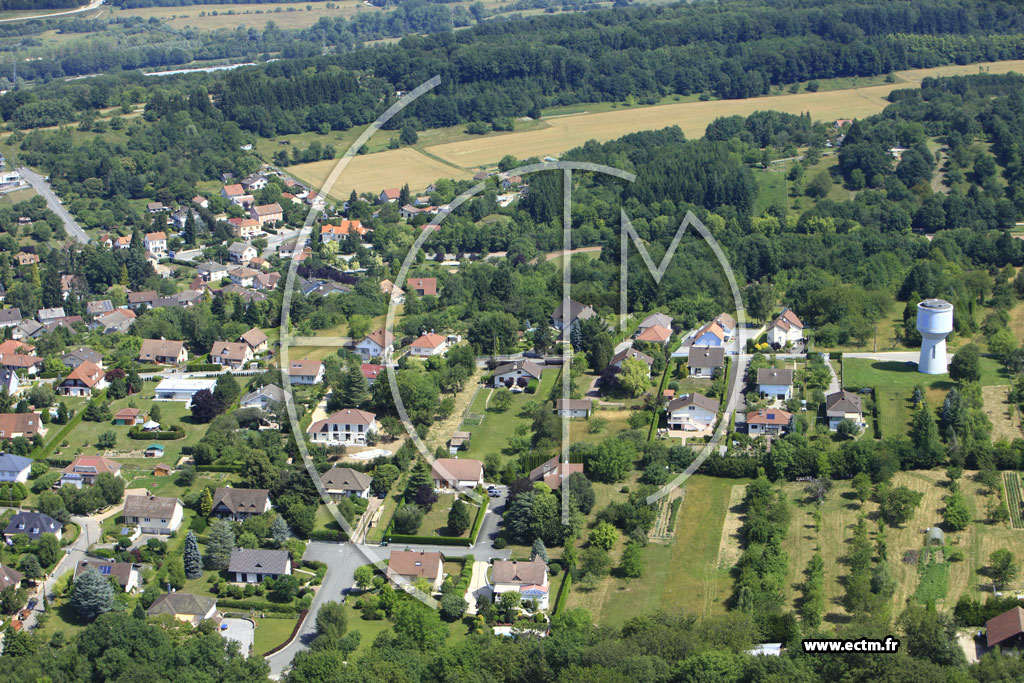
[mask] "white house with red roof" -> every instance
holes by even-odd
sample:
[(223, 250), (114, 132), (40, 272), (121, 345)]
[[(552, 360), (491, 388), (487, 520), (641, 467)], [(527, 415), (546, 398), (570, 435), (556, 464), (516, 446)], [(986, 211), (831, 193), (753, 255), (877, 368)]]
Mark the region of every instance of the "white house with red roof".
[(144, 244), (146, 251), (158, 255), (166, 253), (167, 249), (167, 234), (163, 231), (147, 233), (144, 237)]
[(379, 358), (390, 356), (394, 350), (394, 339), (393, 335), (386, 332), (385, 328), (380, 328), (370, 333), (354, 345), (354, 351), (364, 359)]
[(323, 363), (317, 360), (303, 359), (299, 359), (290, 361), (287, 369), (287, 373), (291, 383), (309, 385), (318, 384), (323, 381), (325, 370)]
[(409, 353), (414, 356), (423, 357), (427, 357), (442, 354), (447, 350), (447, 342), (446, 337), (430, 332), (423, 335), (411, 343), (409, 349)]
[(802, 322), (791, 309), (786, 308), (773, 321), (768, 327), (767, 332), (767, 341), (774, 346), (784, 346), (788, 343), (795, 343), (801, 340), (804, 336), (804, 325)]
[(57, 393), (69, 396), (91, 396), (94, 390), (99, 391), (108, 385), (104, 377), (104, 371), (94, 363), (87, 361), (81, 364), (67, 375), (57, 388)]
[(372, 386), (375, 382), (380, 374), (384, 372), (384, 365), (364, 363), (361, 366), (361, 372), (366, 379), (368, 384)]

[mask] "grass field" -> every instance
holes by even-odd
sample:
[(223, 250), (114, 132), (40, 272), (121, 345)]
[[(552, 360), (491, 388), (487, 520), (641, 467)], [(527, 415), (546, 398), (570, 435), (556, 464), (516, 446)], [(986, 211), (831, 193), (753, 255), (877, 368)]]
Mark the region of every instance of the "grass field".
[[(848, 387), (876, 387), (881, 394), (890, 395), (901, 392), (909, 398), (915, 386), (920, 385), (925, 389), (926, 399), (933, 407), (941, 403), (949, 389), (956, 385), (947, 375), (932, 376), (919, 373), (915, 365), (899, 361), (882, 361), (859, 358), (843, 358), (843, 386)], [(981, 386), (1006, 385), (1010, 383), (1010, 379), (1003, 368), (993, 358), (981, 357)]]
[(760, 215), (771, 206), (787, 206), (787, 184), (785, 173), (780, 170), (767, 170), (754, 173), (754, 178), (758, 185), (759, 190), (755, 202), (753, 211), (755, 215)]
[[(336, 198), (347, 198), (352, 190), (378, 192), (385, 187), (400, 187), (407, 183), (413, 191), (421, 191), (438, 178), (467, 179), (471, 177), (471, 173), (433, 159), (411, 148), (404, 148), (354, 157), (345, 170), (334, 183), (328, 194)], [(338, 163), (337, 158), (288, 167), (288, 173), (318, 189), (322, 188), (329, 175)]]
[(878, 404), (880, 426), (883, 438), (907, 436), (910, 423), (913, 415), (911, 403), (912, 390), (888, 388), (879, 388), (876, 400)]
[[(729, 567), (719, 568), (718, 555), (722, 529), (733, 484), (745, 484), (744, 480), (724, 479), (695, 475), (688, 480), (685, 495), (677, 516), (676, 539), (673, 545), (649, 544), (644, 548), (645, 572), (641, 578), (630, 580), (612, 577), (604, 579), (592, 593), (574, 587), (568, 602), (569, 608), (580, 607), (590, 609), (597, 623), (610, 626), (619, 625), (638, 614), (668, 608), (693, 615), (723, 614), (732, 586)], [(601, 494), (619, 490), (620, 486), (594, 485), (599, 497), (594, 509), (599, 509), (607, 503)], [(621, 540), (611, 552), (616, 565), (624, 544)]]
[(302, 3), (232, 4), (218, 4), (125, 9), (105, 8), (104, 17), (110, 16), (114, 19), (122, 19), (131, 17), (156, 18), (166, 21), (171, 27), (180, 29), (190, 27), (202, 30), (233, 29), (240, 26), (263, 29), (269, 21), (283, 29), (307, 28), (323, 18), (349, 18), (361, 13), (368, 14), (379, 12), (380, 8), (364, 4), (357, 0), (335, 0), (336, 9), (327, 9), (325, 2)]
[(464, 168), (494, 164), (507, 153), (522, 158), (533, 156), (557, 155), (592, 139), (607, 141), (638, 130), (658, 129), (671, 125), (679, 125), (689, 139), (700, 138), (709, 123), (720, 116), (746, 115), (759, 110), (774, 110), (796, 114), (809, 113), (814, 120), (830, 120), (838, 118), (861, 118), (880, 112), (888, 103), (884, 98), (894, 89), (916, 86), (924, 77), (977, 73), (981, 67), (993, 73), (1024, 70), (1024, 59), (981, 64), (948, 66), (897, 72), (897, 82), (893, 83), (822, 92), (774, 95), (750, 99), (685, 102), (644, 107), (634, 107), (548, 119), (549, 128), (432, 146), (427, 151)]
[(260, 656), (275, 647), (285, 642), (290, 636), (295, 626), (297, 619), (293, 618), (259, 618), (256, 625), (252, 654)]
[(544, 369), (536, 394), (514, 393), (511, 407), (504, 413), (485, 411), (484, 406), (489, 395), (493, 390), (489, 388), (481, 388), (477, 394), (470, 409), (471, 414), (486, 414), (480, 425), (467, 425), (463, 428), (472, 435), (470, 448), (465, 452), (465, 457), (481, 460), (489, 453), (496, 453), (502, 455), (517, 427), (521, 425), (529, 426), (532, 418), (520, 416), (522, 409), (527, 403), (534, 402), (540, 403), (547, 397), (559, 373), (557, 369)]

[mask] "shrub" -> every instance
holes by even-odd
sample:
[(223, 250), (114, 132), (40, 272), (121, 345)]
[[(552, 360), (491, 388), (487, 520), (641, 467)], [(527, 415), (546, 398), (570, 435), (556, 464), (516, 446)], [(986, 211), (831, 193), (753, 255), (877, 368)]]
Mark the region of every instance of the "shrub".
[(505, 538), (499, 536), (493, 543), (493, 547), (499, 550), (503, 549), (507, 547), (507, 542)]

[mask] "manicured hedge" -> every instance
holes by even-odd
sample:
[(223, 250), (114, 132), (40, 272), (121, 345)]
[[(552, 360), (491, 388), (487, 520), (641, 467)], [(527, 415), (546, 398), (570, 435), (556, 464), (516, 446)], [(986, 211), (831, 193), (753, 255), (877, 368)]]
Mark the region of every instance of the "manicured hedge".
[(552, 611), (553, 616), (565, 608), (566, 603), (571, 590), (572, 578), (572, 571), (565, 571), (564, 575), (554, 607)]
[(344, 531), (322, 530), (313, 530), (309, 535), (308, 540), (331, 542), (343, 542), (349, 540), (347, 535)]
[(479, 507), (477, 515), (475, 519), (469, 535), (470, 542), (466, 545), (471, 545), (475, 543), (485, 514), (488, 506), (487, 498)]
[(463, 538), (432, 536), (404, 535), (399, 534), (385, 533), (383, 540), (389, 543), (401, 543), (431, 545), (471, 546), (471, 539), (467, 538)]
[(216, 472), (237, 473), (242, 471), (242, 464), (223, 464), (221, 465), (212, 464), (208, 465), (196, 465), (195, 467), (196, 471), (211, 472)]
[(291, 614), (298, 614), (302, 609), (290, 604), (282, 604), (260, 599), (244, 599), (218, 598), (217, 603), (219, 608), (227, 608), (243, 610), (251, 610), (269, 612), (275, 612)]
[(129, 431), (128, 435), (131, 439), (140, 440), (177, 440), (185, 437), (185, 429), (179, 426), (171, 430), (165, 431), (158, 431), (144, 432), (136, 426)]
[(194, 364), (188, 364), (186, 367), (188, 372), (220, 371), (222, 368), (221, 364), (210, 363), (198, 363)]

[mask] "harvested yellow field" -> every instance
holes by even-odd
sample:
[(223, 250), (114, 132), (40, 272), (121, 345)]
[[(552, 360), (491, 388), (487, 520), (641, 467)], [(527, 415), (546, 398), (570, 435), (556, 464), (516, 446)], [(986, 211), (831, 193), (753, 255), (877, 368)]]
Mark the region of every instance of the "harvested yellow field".
[[(410, 148), (405, 148), (354, 157), (328, 194), (336, 198), (347, 197), (354, 188), (358, 192), (380, 192), (383, 188), (398, 187), (408, 183), (412, 191), (420, 191), (439, 178), (465, 179), (472, 175), (467, 171), (456, 169)], [(337, 164), (337, 158), (288, 167), (288, 172), (304, 182), (310, 183), (313, 188), (319, 189)]]
[[(201, 30), (232, 29), (240, 26), (262, 28), (271, 21), (280, 28), (288, 29), (305, 28), (313, 25), (321, 18), (351, 17), (360, 12), (369, 13), (382, 11), (376, 7), (367, 5), (357, 0), (336, 0), (334, 9), (327, 9), (324, 2), (284, 4), (273, 3), (261, 4), (212, 4), (166, 7), (150, 7), (126, 10), (110, 8), (114, 18), (138, 16), (145, 18), (155, 17), (165, 21), (173, 28), (193, 27)], [(211, 12), (216, 12), (218, 16), (212, 16)]]
[(689, 138), (701, 138), (708, 124), (720, 116), (747, 115), (760, 110), (772, 110), (795, 114), (809, 113), (814, 120), (829, 120), (841, 118), (862, 118), (880, 112), (888, 103), (884, 98), (891, 90), (916, 86), (926, 77), (975, 74), (982, 68), (991, 73), (1024, 72), (1024, 59), (981, 64), (949, 66), (898, 72), (896, 83), (843, 90), (770, 96), (737, 100), (723, 100), (628, 108), (602, 113), (570, 115), (547, 119), (548, 128), (431, 146), (427, 151), (462, 167), (478, 167), (496, 163), (503, 155), (511, 154), (519, 158), (560, 154), (589, 140), (608, 141), (636, 131), (659, 129), (677, 124)]

